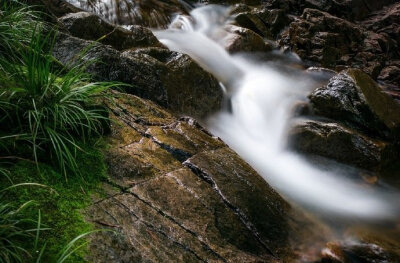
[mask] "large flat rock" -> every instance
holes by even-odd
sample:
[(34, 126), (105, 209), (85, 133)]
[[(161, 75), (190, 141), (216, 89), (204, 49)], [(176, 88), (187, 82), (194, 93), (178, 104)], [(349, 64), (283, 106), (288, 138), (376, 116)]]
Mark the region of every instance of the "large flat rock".
[(323, 229), (316, 223), (308, 219), (301, 213), (294, 209), (276, 192), (245, 162), (218, 138), (212, 136), (193, 119), (189, 118), (178, 119), (155, 104), (132, 95), (124, 94), (112, 91), (111, 98), (106, 103), (111, 113), (112, 122), (108, 148), (105, 153), (109, 168), (110, 184), (114, 188), (108, 192), (107, 196), (96, 201), (86, 211), (87, 219), (95, 224), (97, 228), (111, 229), (116, 232), (99, 232), (91, 238), (89, 258), (95, 262), (286, 262), (297, 257), (297, 250), (300, 244), (313, 246), (315, 242), (321, 241), (324, 231), (317, 231), (317, 237), (311, 233), (310, 228)]

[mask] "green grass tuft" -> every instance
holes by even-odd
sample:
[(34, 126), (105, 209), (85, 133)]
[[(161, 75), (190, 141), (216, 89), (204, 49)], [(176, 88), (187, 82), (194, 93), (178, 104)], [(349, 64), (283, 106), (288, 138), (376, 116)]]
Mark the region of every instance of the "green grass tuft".
[(0, 57), (5, 57), (10, 58), (9, 54), (22, 47), (29, 44), (31, 34), (33, 30), (37, 24), (42, 24), (39, 19), (40, 13), (34, 10), (30, 7), (16, 0), (5, 0), (0, 2)]
[(21, 64), (2, 60), (4, 70), (0, 77), (0, 111), (5, 114), (0, 120), (0, 125), (3, 135), (0, 139), (12, 141), (11, 145), (16, 145), (27, 153), (31, 152), (31, 157), (37, 163), (42, 160), (39, 156), (44, 155), (45, 160), (49, 158), (59, 167), (61, 173), (66, 176), (68, 172), (77, 173), (76, 154), (80, 149), (78, 142), (100, 133), (105, 119), (103, 109), (94, 106), (94, 99), (107, 89), (117, 85), (116, 83), (91, 82), (89, 75), (84, 72), (84, 66), (78, 65), (68, 70), (62, 70), (58, 71), (53, 69), (54, 60), (51, 55), (51, 49), (53, 38), (51, 34), (44, 36), (40, 30), (32, 33), (29, 48), (15, 56), (21, 57)]

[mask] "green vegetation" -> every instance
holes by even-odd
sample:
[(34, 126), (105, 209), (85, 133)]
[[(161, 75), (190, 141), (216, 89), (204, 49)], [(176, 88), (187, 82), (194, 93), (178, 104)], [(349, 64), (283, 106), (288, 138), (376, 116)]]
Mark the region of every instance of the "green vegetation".
[[(0, 185), (8, 188), (6, 192), (0, 190), (0, 262), (84, 262), (84, 253), (85, 243), (82, 239), (93, 231), (92, 226), (85, 221), (81, 210), (89, 205), (91, 196), (101, 193), (101, 182), (106, 179), (106, 169), (100, 149), (105, 146), (100, 138), (103, 128), (108, 122), (104, 109), (96, 103), (98, 97), (104, 96), (104, 90), (116, 85), (115, 83), (91, 82), (90, 76), (85, 73), (85, 65), (79, 64), (63, 69), (52, 56), (52, 47), (56, 35), (40, 19), (40, 14), (17, 1), (9, 0), (0, 2)], [(48, 187), (39, 187), (29, 182), (37, 182)], [(26, 187), (6, 187), (25, 183)]]
[(35, 26), (42, 23), (39, 19), (39, 13), (33, 10), (27, 6), (23, 5), (17, 1), (10, 1), (6, 0), (0, 2), (0, 57), (9, 57), (8, 55), (24, 45), (28, 45), (30, 40), (31, 35)]
[[(38, 217), (38, 208), (41, 212), (41, 224), (43, 228), (50, 228), (40, 233), (39, 248), (46, 245), (42, 258), (42, 262), (57, 262), (60, 253), (69, 242), (81, 234), (89, 232), (93, 230), (92, 226), (85, 221), (81, 210), (88, 206), (91, 200), (91, 195), (102, 196), (101, 185), (99, 184), (107, 179), (106, 169), (101, 152), (95, 148), (105, 147), (97, 144), (97, 146), (86, 146), (83, 151), (78, 152), (78, 169), (81, 169), (81, 176), (74, 176), (73, 180), (65, 181), (64, 176), (48, 165), (40, 164), (40, 173), (38, 172), (34, 163), (27, 161), (20, 161), (9, 168), (14, 183), (27, 182), (35, 182), (39, 181), (49, 187), (19, 187), (8, 191), (7, 195), (3, 196), (2, 201), (14, 204), (19, 204), (34, 200), (36, 205), (32, 206), (24, 211), (21, 216), (32, 219), (36, 221)], [(34, 246), (35, 236), (33, 235), (29, 238), (24, 240), (20, 245), (32, 254), (32, 258), (39, 255), (34, 255)], [(71, 257), (69, 262), (84, 262), (84, 249)], [(9, 184), (6, 178), (2, 177), (1, 185), (5, 185)], [(79, 246), (85, 243), (81, 240), (75, 245)], [(34, 224), (31, 228), (37, 227)]]
[(91, 83), (88, 75), (84, 73), (81, 64), (68, 70), (55, 71), (52, 69), (53, 61), (47, 46), (51, 40), (51, 35), (44, 36), (39, 32), (34, 32), (30, 44), (26, 52), (21, 52), (21, 63), (7, 62), (2, 63), (5, 70), (0, 76), (0, 98), (2, 111), (7, 113), (0, 123), (3, 132), (8, 135), (2, 138), (14, 139), (13, 143), (20, 147), (20, 143), (30, 148), (35, 161), (39, 162), (39, 151), (45, 152), (47, 159), (49, 154), (51, 159), (59, 168), (65, 176), (69, 170), (74, 173), (78, 172), (77, 165), (75, 160), (76, 152), (79, 148), (76, 140), (82, 140), (94, 134), (99, 134), (101, 130), (103, 117), (101, 109), (94, 107), (93, 98), (115, 84), (111, 83)]
[(0, 203), (0, 262), (22, 262), (22, 255), (28, 255), (28, 251), (23, 247), (18, 244), (18, 240), (28, 237), (33, 230), (24, 228), (24, 225), (31, 223), (30, 220), (25, 218), (21, 215), (25, 209), (30, 206), (33, 202), (29, 201), (16, 208), (10, 203)]

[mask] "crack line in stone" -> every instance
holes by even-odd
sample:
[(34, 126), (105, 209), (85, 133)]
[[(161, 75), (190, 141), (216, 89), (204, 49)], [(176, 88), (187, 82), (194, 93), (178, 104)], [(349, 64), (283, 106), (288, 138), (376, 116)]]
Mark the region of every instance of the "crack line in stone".
[(186, 161), (186, 162), (182, 163), (185, 165), (190, 169), (197, 175), (212, 186), (213, 188), (221, 198), (227, 207), (234, 212), (245, 226), (253, 235), (266, 251), (275, 258), (278, 258), (274, 253), (262, 240), (255, 226), (248, 220), (246, 215), (237, 207), (230, 203), (228, 199), (227, 199), (219, 188), (215, 181), (207, 174), (194, 165)]

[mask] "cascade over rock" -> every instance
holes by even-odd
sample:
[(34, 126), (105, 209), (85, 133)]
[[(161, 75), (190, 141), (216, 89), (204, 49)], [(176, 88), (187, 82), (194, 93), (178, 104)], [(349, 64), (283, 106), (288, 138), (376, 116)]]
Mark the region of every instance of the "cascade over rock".
[[(330, 221), (349, 216), (371, 219), (391, 217), (395, 210), (378, 188), (371, 192), (362, 185), (350, 186), (339, 175), (315, 167), (277, 143), (287, 139), (285, 129), (289, 128), (289, 145), (298, 152), (325, 157), (366, 170), (377, 178), (373, 184), (379, 185), (382, 178), (392, 178), (395, 186), (400, 187), (399, 140), (400, 136), (399, 75), (400, 71), (399, 34), (400, 2), (393, 0), (323, 0), (251, 0), (201, 1), (207, 3), (238, 4), (231, 8), (232, 21), (222, 28), (229, 33), (221, 49), (228, 58), (232, 57), (223, 48), (231, 53), (272, 51), (268, 58), (282, 57), (294, 50), (295, 63), (285, 67), (276, 63), (272, 70), (259, 71), (258, 65), (245, 72), (248, 61), (242, 60), (232, 66), (227, 59), (218, 61), (222, 69), (228, 68), (228, 82), (215, 78), (226, 75), (204, 70), (191, 56), (168, 49), (166, 42), (158, 39), (149, 28), (166, 28), (175, 14), (189, 14), (189, 6), (197, 1), (128, 0), (131, 9), (119, 6), (106, 12), (101, 7), (110, 7), (115, 1), (79, 5), (77, 1), (45, 0), (35, 2), (47, 3), (45, 9), (59, 25), (61, 32), (56, 39), (53, 55), (64, 66), (69, 67), (81, 60), (96, 59), (86, 67), (96, 80), (117, 81), (130, 85), (121, 87), (120, 92), (111, 91), (103, 102), (110, 115), (111, 123), (108, 148), (104, 150), (110, 180), (104, 184), (105, 196), (95, 197), (92, 204), (85, 210), (86, 219), (100, 229), (110, 229), (116, 232), (98, 232), (91, 236), (88, 259), (97, 262), (292, 262), (298, 260), (306, 262), (397, 262), (399, 258), (398, 230), (393, 226), (393, 239), (366, 232), (349, 234), (351, 240), (337, 241), (328, 228), (311, 216), (306, 215), (288, 200), (326, 211)], [(247, 92), (229, 94), (225, 107), (231, 109), (217, 116), (220, 126), (211, 126), (214, 133), (225, 131), (224, 141), (212, 134), (192, 117), (203, 119), (221, 109), (224, 94), (218, 81), (240, 87)], [(311, 84), (296, 76), (305, 73), (289, 69), (322, 66), (328, 68), (319, 70), (334, 76), (312, 92)], [(298, 98), (297, 118), (292, 127), (287, 126), (290, 108)], [(260, 83), (266, 88), (261, 91), (249, 88)], [(309, 100), (304, 96), (310, 91)]]
[[(219, 139), (211, 135), (193, 119), (189, 118), (176, 119), (172, 114), (153, 103), (131, 95), (120, 93), (113, 91), (111, 102), (106, 102), (112, 118), (110, 145), (105, 154), (109, 168), (110, 179), (115, 188), (110, 188), (108, 198), (97, 200), (87, 210), (87, 218), (99, 228), (108, 228), (116, 230), (118, 234), (110, 232), (100, 232), (94, 235), (90, 244), (90, 259), (96, 262), (166, 261), (183, 262), (273, 262), (283, 260), (290, 260), (296, 256), (293, 252), (298, 245), (315, 245), (314, 241), (325, 242), (321, 235), (327, 230), (294, 209), (285, 201), (245, 162)], [(318, 235), (310, 239), (310, 228), (319, 228)]]

